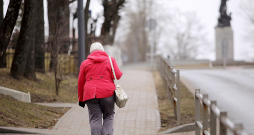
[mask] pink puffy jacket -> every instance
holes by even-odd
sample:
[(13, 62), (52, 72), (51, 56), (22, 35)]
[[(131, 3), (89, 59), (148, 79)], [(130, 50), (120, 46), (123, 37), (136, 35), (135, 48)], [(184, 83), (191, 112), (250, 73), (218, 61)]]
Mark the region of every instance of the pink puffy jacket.
[[(114, 77), (112, 71), (109, 59), (107, 53), (99, 50), (96, 50), (91, 53), (86, 60), (85, 60), (81, 63), (79, 75), (78, 80), (78, 93), (79, 101), (85, 101), (94, 98), (106, 98), (111, 96), (114, 94), (114, 90), (116, 89), (115, 85), (113, 81)], [(117, 79), (121, 79), (122, 73), (117, 65), (116, 60), (112, 57), (111, 57)]]

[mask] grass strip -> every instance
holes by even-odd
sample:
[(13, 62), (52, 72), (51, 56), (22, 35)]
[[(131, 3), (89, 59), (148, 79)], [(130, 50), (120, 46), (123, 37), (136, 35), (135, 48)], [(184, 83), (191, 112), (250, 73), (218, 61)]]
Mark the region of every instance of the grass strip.
[[(170, 102), (168, 98), (166, 89), (163, 83), (162, 77), (158, 71), (154, 71), (153, 74), (155, 84), (158, 100), (159, 109), (160, 113), (161, 121), (161, 127), (160, 131), (164, 131), (168, 129), (173, 127), (178, 126), (177, 123), (176, 119), (174, 117), (173, 107)], [(182, 83), (180, 84), (181, 90), (180, 89), (181, 95), (181, 100), (180, 104), (181, 108), (181, 119), (180, 124), (182, 124), (193, 123), (195, 120), (194, 115), (195, 117), (195, 112), (194, 98), (193, 96), (185, 86)]]
[(29, 103), (25, 103), (17, 100), (9, 96), (4, 95), (0, 93), (0, 126), (14, 127), (35, 128), (46, 129), (50, 129), (55, 125), (59, 118), (65, 114), (70, 108), (57, 108), (45, 106)]
[(60, 84), (59, 94), (60, 95), (56, 96), (54, 75), (52, 72), (48, 72), (44, 74), (36, 72), (36, 77), (38, 78), (34, 81), (35, 80), (29, 80), (25, 78), (19, 80), (15, 79), (10, 76), (10, 69), (4, 68), (0, 70), (0, 86), (6, 87), (12, 89), (24, 92), (30, 92), (31, 94), (31, 101), (34, 102), (61, 102), (74, 103), (78, 101), (77, 90), (77, 80), (78, 82), (77, 76), (73, 75), (62, 75), (63, 80)]

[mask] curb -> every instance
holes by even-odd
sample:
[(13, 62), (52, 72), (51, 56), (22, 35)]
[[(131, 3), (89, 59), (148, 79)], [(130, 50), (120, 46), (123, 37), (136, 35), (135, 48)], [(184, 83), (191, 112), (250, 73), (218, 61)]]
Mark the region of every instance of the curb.
[(158, 132), (159, 131), (161, 127), (161, 122), (159, 110), (155, 110), (157, 122), (156, 124), (157, 124), (156, 128)]
[(0, 93), (2, 93), (2, 94), (10, 96), (20, 101), (28, 103), (31, 103), (31, 99), (30, 92), (27, 93), (12, 89), (4, 87), (1, 87), (0, 85)]
[[(166, 134), (175, 133), (186, 132), (195, 131), (195, 123), (191, 123), (189, 124), (182, 125), (172, 128), (171, 128), (165, 131), (157, 133), (160, 134)], [(184, 78), (180, 77), (180, 80), (185, 86), (188, 90), (189, 91), (191, 92), (194, 97), (195, 94), (195, 90), (194, 86), (193, 86)]]
[(62, 116), (51, 130), (57, 130), (58, 125), (59, 125), (66, 116), (73, 110), (78, 106), (72, 106), (74, 107), (70, 107), (72, 108), (67, 111), (69, 112), (67, 112)]
[(157, 109), (155, 110), (156, 116), (156, 122), (157, 120), (156, 127), (158, 133), (159, 129), (160, 131), (161, 125), (160, 113), (158, 109), (159, 108), (158, 101), (157, 93), (154, 81), (153, 74), (154, 73), (150, 72), (152, 76), (151, 79), (152, 77), (153, 84), (153, 88), (156, 95), (154, 96), (155, 104), (155, 105)]
[(36, 104), (46, 106), (53, 107), (57, 107), (55, 108), (60, 107), (61, 108), (66, 107), (71, 108), (77, 105), (77, 103), (33, 103)]
[(195, 123), (191, 123), (189, 124), (181, 125), (167, 130), (162, 132), (157, 133), (159, 134), (166, 134), (173, 133), (186, 132), (195, 131)]
[(9, 127), (0, 127), (0, 133), (4, 133), (8, 134), (13, 133), (18, 134), (16, 133), (25, 134), (45, 134), (50, 130), (46, 129), (39, 129), (29, 128), (25, 128)]

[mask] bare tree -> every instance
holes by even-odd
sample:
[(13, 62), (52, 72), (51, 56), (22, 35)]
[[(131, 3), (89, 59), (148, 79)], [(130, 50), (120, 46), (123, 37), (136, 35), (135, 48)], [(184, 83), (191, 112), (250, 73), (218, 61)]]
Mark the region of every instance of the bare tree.
[(52, 21), (50, 25), (53, 26), (54, 29), (51, 29), (50, 37), (49, 38), (51, 39), (49, 45), (48, 49), (51, 53), (52, 69), (53, 69), (55, 81), (56, 95), (59, 95), (59, 90), (60, 84), (62, 80), (62, 75), (61, 70), (58, 69), (59, 59), (59, 54), (61, 51), (61, 49), (65, 42), (64, 38), (70, 34), (66, 33), (68, 35), (63, 35), (63, 31), (65, 30), (66, 26), (68, 26), (69, 23), (67, 22), (64, 23), (65, 19), (64, 18), (60, 18), (58, 22), (54, 22)]
[(168, 29), (167, 29), (166, 33), (168, 33), (166, 40), (164, 40), (166, 47), (173, 59), (179, 60), (184, 59), (194, 59), (197, 55), (197, 53), (199, 53), (200, 48), (204, 47), (208, 45), (204, 31), (203, 27), (199, 21), (195, 13), (183, 13), (177, 10), (174, 11), (174, 12), (170, 14), (171, 17), (166, 21)]
[(122, 21), (121, 22), (122, 24), (120, 28), (121, 32), (126, 31), (127, 31), (125, 35), (121, 36), (121, 38), (125, 37), (125, 41), (121, 41), (121, 43), (118, 41), (123, 52), (124, 53), (128, 55), (128, 62), (133, 62), (144, 61), (146, 58), (146, 54), (149, 50), (149, 42), (148, 40), (149, 32), (146, 28), (146, 23), (150, 16), (149, 15), (149, 7), (153, 3), (149, 3), (152, 1), (147, 2), (146, 0), (141, 0), (137, 1), (133, 1), (127, 4), (125, 10), (126, 14)]
[(119, 10), (124, 6), (125, 0), (102, 0), (102, 4), (104, 8), (104, 15), (103, 13), (104, 19), (104, 23), (102, 25), (101, 32), (101, 36), (103, 36), (104, 37), (103, 44), (113, 45), (116, 31), (116, 29), (118, 25), (120, 19)]
[(49, 29), (49, 42), (52, 43), (53, 43), (53, 39), (51, 39), (52, 35), (57, 28), (54, 27), (58, 26), (54, 24), (58, 24), (60, 28), (61, 27), (62, 30), (61, 33), (57, 36), (61, 37), (62, 40), (66, 40), (65, 41), (64, 43), (63, 41), (60, 49), (61, 53), (67, 53), (69, 48), (69, 11), (69, 5), (70, 1), (68, 0), (47, 0), (48, 2), (48, 11)]
[(245, 33), (244, 37), (246, 40), (247, 41), (251, 43), (254, 49), (254, 37), (253, 39), (254, 31), (254, 0), (243, 0), (242, 2), (241, 0), (240, 8), (242, 12), (243, 16), (246, 20), (248, 25), (245, 26), (247, 26), (246, 29), (246, 35)]

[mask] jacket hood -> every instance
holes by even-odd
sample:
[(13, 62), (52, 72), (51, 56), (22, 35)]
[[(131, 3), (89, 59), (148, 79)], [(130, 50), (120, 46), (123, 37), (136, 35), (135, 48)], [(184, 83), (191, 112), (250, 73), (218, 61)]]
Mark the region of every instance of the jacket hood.
[(95, 51), (94, 51), (86, 58), (90, 59), (93, 63), (100, 63), (106, 60), (107, 59), (109, 59), (107, 53), (103, 51), (97, 50)]

